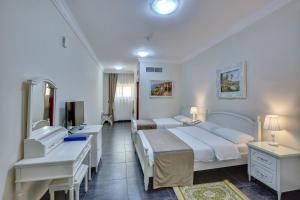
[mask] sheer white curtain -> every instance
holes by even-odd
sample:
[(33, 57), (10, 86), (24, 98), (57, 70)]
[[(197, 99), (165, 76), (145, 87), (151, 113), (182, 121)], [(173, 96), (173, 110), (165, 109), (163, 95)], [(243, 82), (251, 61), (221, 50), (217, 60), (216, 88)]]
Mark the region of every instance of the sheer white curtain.
[(134, 78), (133, 74), (119, 74), (118, 76), (116, 92), (115, 96), (114, 107), (114, 119), (115, 121), (124, 120), (130, 120), (131, 118), (134, 107)]

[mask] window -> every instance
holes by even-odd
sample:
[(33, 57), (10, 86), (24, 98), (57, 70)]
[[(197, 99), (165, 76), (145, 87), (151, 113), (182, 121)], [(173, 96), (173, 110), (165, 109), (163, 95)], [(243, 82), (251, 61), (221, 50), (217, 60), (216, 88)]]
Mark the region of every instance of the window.
[(121, 84), (117, 84), (116, 93), (116, 98), (128, 97), (127, 98), (133, 97), (133, 95), (132, 86), (125, 85)]
[(118, 75), (117, 86), (116, 91), (115, 98), (122, 98), (133, 99), (134, 95), (134, 78), (132, 74), (120, 74)]
[(129, 120), (132, 118), (132, 114), (134, 109), (134, 78), (133, 74), (118, 74), (117, 84), (115, 97), (114, 104), (114, 117), (115, 121), (124, 120)]

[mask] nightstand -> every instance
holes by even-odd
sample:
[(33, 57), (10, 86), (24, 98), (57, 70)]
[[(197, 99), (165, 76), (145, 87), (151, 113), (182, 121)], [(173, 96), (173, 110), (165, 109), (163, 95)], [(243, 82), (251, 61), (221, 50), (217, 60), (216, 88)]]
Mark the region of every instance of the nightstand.
[(186, 126), (195, 126), (197, 124), (202, 122), (199, 120), (191, 122), (183, 122), (183, 125)]
[(247, 144), (249, 148), (248, 161), (248, 171), (249, 181), (251, 181), (251, 177), (253, 177), (275, 190), (277, 191), (278, 196), (278, 200), (280, 200), (282, 192), (286, 192), (300, 189), (300, 151), (286, 147), (282, 146), (275, 147), (268, 144), (268, 142), (255, 142)]

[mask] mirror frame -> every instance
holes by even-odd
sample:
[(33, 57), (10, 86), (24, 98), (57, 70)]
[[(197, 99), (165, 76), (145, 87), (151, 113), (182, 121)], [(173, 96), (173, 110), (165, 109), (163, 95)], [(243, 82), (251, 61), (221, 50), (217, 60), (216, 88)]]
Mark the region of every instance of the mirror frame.
[(53, 116), (53, 126), (55, 126), (56, 108), (56, 92), (57, 88), (55, 83), (49, 79), (39, 78), (35, 79), (27, 80), (28, 88), (28, 101), (27, 120), (27, 139), (31, 138), (33, 136), (32, 125), (32, 111), (33, 105), (32, 98), (32, 94), (34, 86), (41, 83), (47, 83), (51, 85), (53, 87), (54, 91), (54, 97)]

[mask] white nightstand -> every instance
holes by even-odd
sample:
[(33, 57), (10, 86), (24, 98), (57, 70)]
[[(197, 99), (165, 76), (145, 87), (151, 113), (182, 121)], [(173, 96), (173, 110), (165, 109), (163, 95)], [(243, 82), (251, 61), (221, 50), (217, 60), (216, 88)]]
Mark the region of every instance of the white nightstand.
[(286, 147), (282, 146), (281, 145), (277, 147), (271, 146), (266, 142), (255, 142), (247, 144), (249, 148), (248, 163), (248, 171), (249, 181), (251, 181), (251, 176), (255, 178), (278, 192), (278, 200), (280, 200), (283, 192), (291, 191), (300, 189), (300, 151)]
[(195, 120), (197, 121), (187, 122), (183, 122), (183, 125), (186, 126), (194, 126), (199, 123), (201, 123), (201, 121), (199, 120)]

